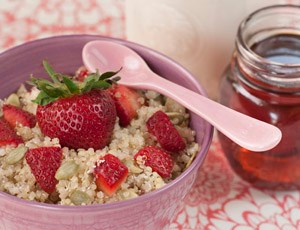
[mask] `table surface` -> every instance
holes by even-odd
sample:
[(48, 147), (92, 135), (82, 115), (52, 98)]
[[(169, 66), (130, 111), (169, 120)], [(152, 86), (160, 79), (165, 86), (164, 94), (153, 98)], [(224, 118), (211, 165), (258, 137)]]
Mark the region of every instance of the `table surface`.
[[(300, 191), (280, 192), (259, 190), (254, 188), (246, 182), (241, 180), (230, 168), (224, 156), (216, 137), (215, 137), (203, 166), (199, 171), (199, 176), (193, 188), (184, 201), (179, 212), (172, 223), (169, 229), (218, 229), (225, 230), (229, 229), (242, 230), (254, 229), (271, 230), (275, 229), (292, 230), (300, 229)], [(34, 39), (65, 34), (93, 34), (110, 36), (120, 38), (125, 38), (125, 25), (124, 2), (120, 0), (56, 0), (36, 1), (26, 0), (22, 1), (12, 0), (0, 0), (0, 52), (14, 46)]]

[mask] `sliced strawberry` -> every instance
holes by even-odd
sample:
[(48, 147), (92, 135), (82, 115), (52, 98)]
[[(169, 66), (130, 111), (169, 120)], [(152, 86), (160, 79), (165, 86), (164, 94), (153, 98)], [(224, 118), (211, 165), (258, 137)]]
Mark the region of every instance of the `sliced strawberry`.
[(158, 111), (152, 115), (146, 122), (147, 128), (149, 132), (150, 133), (155, 136), (158, 142), (161, 146), (164, 149), (171, 152), (178, 152), (186, 148), (186, 143), (172, 123), (169, 118), (165, 113), (161, 111)]
[(31, 171), (35, 177), (37, 182), (42, 189), (46, 192), (50, 194), (55, 190), (56, 185), (58, 181), (55, 178), (56, 171), (57, 171), (61, 164), (62, 156), (62, 150), (60, 147), (56, 147), (52, 146), (53, 147), (41, 147), (28, 150), (25, 157), (27, 162), (31, 169)]
[(85, 67), (80, 67), (82, 68), (79, 68), (76, 74), (75, 79), (79, 81), (83, 82), (86, 77), (88, 76), (89, 72)]
[(125, 127), (130, 124), (131, 120), (135, 118), (137, 115), (137, 111), (142, 105), (139, 100), (140, 97), (141, 99), (141, 95), (135, 91), (125, 86), (121, 85), (114, 85), (109, 91), (114, 99), (117, 112), (117, 116), (119, 117), (119, 122), (121, 126)]
[(128, 174), (128, 169), (125, 164), (122, 163), (118, 158), (111, 154), (107, 154), (96, 163), (96, 166), (94, 170), (94, 174), (96, 181), (97, 186), (99, 190), (101, 190), (106, 194), (111, 197), (115, 192), (126, 179)]
[(15, 127), (18, 123), (24, 125), (22, 126), (27, 126), (31, 128), (33, 128), (34, 127), (36, 123), (36, 119), (34, 115), (22, 109), (12, 105), (6, 104), (4, 104), (3, 107), (3, 111), (4, 119), (13, 127)]
[(0, 146), (11, 145), (17, 146), (18, 144), (23, 143), (23, 141), (21, 137), (16, 134), (15, 130), (11, 127), (7, 121), (2, 118), (0, 118)]
[[(140, 161), (141, 160), (144, 165), (151, 167), (153, 171), (157, 172), (161, 177), (166, 178), (170, 177), (174, 164), (173, 158), (170, 155), (160, 148), (155, 146), (146, 146), (138, 151), (134, 156), (135, 160), (139, 163)], [(140, 157), (140, 160), (138, 158)]]

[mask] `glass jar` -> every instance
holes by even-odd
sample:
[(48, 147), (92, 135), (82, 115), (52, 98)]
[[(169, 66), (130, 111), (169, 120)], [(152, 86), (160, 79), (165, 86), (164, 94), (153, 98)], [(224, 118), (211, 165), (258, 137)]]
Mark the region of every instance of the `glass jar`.
[(244, 179), (259, 187), (277, 189), (290, 189), (297, 188), (300, 184), (300, 6), (284, 5), (277, 5), (258, 10), (249, 16), (240, 24), (236, 39), (236, 48), (233, 54), (230, 64), (225, 72), (221, 82), (220, 103), (245, 114), (276, 126), (283, 132), (282, 140), (274, 149), (263, 152), (252, 152), (237, 145), (219, 132), (218, 134), (221, 145), (228, 160), (233, 169)]

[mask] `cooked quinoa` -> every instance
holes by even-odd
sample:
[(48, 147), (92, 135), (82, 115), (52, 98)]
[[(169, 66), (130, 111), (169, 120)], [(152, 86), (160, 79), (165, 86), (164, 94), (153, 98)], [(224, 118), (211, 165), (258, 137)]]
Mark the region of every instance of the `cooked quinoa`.
[[(76, 164), (78, 167), (75, 174), (67, 179), (61, 179), (56, 186), (56, 191), (51, 194), (44, 192), (37, 183), (24, 157), (14, 164), (8, 164), (6, 159), (14, 149), (11, 145), (0, 149), (0, 190), (23, 199), (35, 201), (65, 205), (80, 205), (99, 204), (130, 199), (158, 189), (177, 177), (188, 167), (199, 150), (199, 146), (195, 141), (195, 133), (192, 129), (188, 127), (189, 121), (189, 114), (182, 106), (172, 100), (152, 91), (143, 92), (145, 97), (140, 99), (142, 103), (148, 102), (137, 111), (138, 115), (136, 119), (132, 120), (130, 125), (126, 127), (120, 127), (118, 122), (116, 122), (113, 133), (112, 140), (109, 145), (100, 150), (95, 150), (91, 148), (87, 150), (81, 149), (76, 150), (63, 147), (63, 158), (61, 166), (68, 162), (72, 165)], [(136, 164), (133, 157), (137, 152), (141, 148), (148, 145), (154, 145), (159, 146), (155, 139), (151, 137), (147, 131), (146, 124), (147, 119), (158, 110), (161, 110), (168, 114), (172, 122), (181, 135), (185, 140), (187, 145), (186, 149), (175, 155), (173, 155), (175, 163), (173, 169), (171, 178), (164, 179), (157, 173), (152, 171), (152, 169), (141, 164)], [(112, 154), (117, 157), (128, 167), (129, 171), (128, 177), (114, 195), (110, 197), (97, 189), (93, 175), (95, 163), (100, 157), (108, 153)], [(34, 148), (42, 146), (57, 146), (61, 147), (57, 138), (52, 139), (42, 134), (37, 124), (34, 128), (24, 127), (17, 125), (17, 134), (23, 138), (24, 144), (21, 144), (15, 148), (19, 148), (25, 145), (28, 148)], [(27, 111), (34, 114), (36, 113), (37, 105), (31, 102), (39, 93), (39, 89), (33, 88), (29, 91), (22, 85), (13, 97), (16, 97), (10, 103), (19, 103), (22, 108)], [(2, 113), (2, 106), (5, 101), (0, 101), (0, 116)]]

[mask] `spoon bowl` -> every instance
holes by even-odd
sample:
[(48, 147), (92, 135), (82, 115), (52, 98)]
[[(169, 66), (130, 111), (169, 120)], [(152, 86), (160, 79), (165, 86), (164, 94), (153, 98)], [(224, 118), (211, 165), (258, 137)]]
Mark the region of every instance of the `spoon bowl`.
[(222, 105), (201, 95), (165, 79), (159, 76), (151, 70), (141, 56), (131, 49), (121, 44), (109, 41), (99, 41), (88, 42), (84, 47), (82, 53), (83, 62), (87, 69), (92, 72), (99, 70), (100, 72), (115, 71), (122, 68), (119, 74), (121, 77), (120, 84), (139, 89), (153, 90), (173, 99), (191, 111), (200, 116), (233, 141), (246, 149), (253, 151), (266, 151), (276, 146), (281, 139), (282, 133), (277, 127), (245, 115)]

